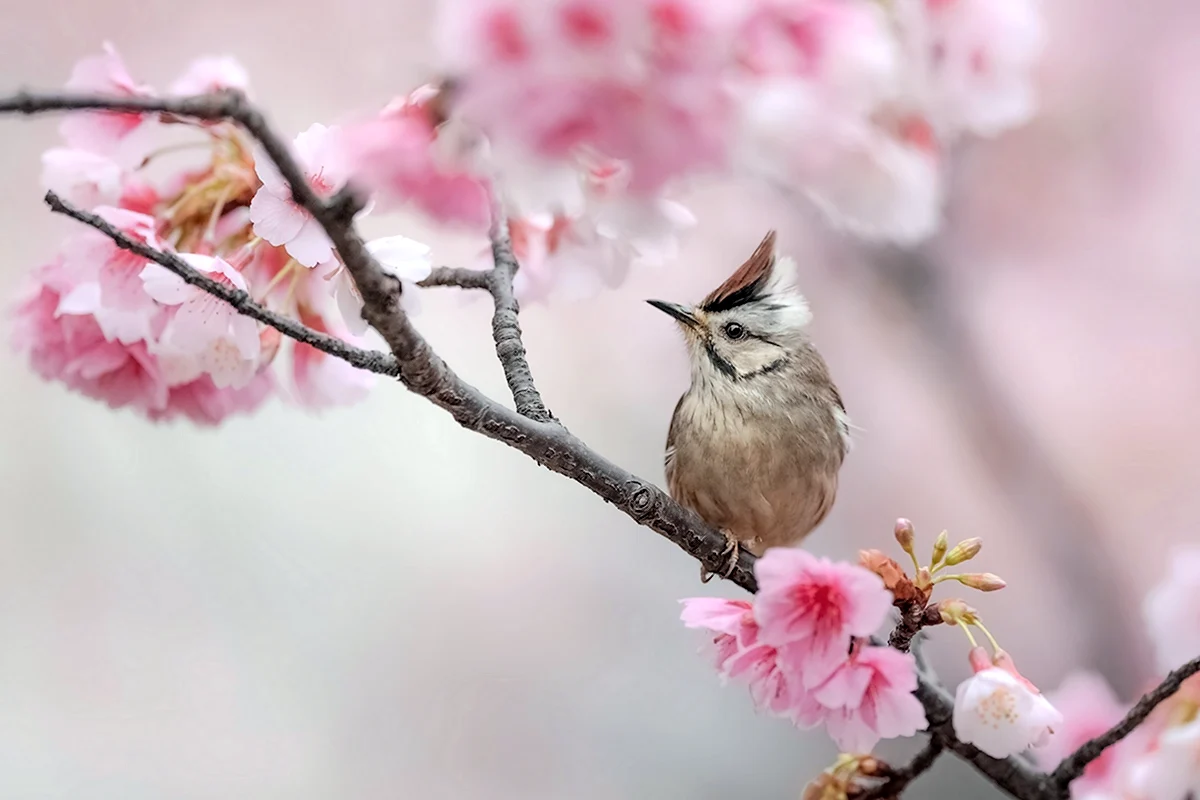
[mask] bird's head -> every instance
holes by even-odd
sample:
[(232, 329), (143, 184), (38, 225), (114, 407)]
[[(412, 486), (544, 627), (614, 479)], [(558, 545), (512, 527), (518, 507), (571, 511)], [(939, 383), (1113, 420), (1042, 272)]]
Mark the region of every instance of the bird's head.
[(781, 369), (806, 340), (804, 329), (812, 317), (804, 296), (795, 288), (795, 264), (790, 258), (777, 256), (775, 231), (770, 231), (747, 261), (732, 275), (700, 303), (692, 307), (656, 300), (646, 302), (673, 317), (684, 332), (692, 358), (694, 380), (739, 382), (750, 381)]

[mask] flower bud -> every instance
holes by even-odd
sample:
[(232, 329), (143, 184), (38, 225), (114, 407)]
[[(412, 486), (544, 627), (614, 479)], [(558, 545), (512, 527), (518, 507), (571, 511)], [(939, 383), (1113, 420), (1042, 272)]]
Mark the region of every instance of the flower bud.
[(895, 538), (906, 554), (914, 555), (915, 532), (911, 521), (901, 518), (896, 521), (894, 532)]
[(963, 541), (959, 543), (945, 555), (943, 563), (947, 566), (953, 566), (962, 563), (971, 559), (980, 551), (982, 544), (982, 539), (975, 537)]
[(948, 547), (948, 534), (945, 530), (938, 535), (934, 545), (930, 565), (936, 567), (945, 555)]
[(943, 620), (946, 624), (953, 625), (961, 623), (972, 624), (977, 621), (976, 610), (960, 599), (951, 597), (936, 604)]
[(1006, 587), (1006, 583), (999, 577), (991, 573), (967, 573), (955, 578), (965, 586), (985, 592), (997, 591)]
[(927, 593), (933, 585), (933, 581), (929, 567), (921, 567), (918, 571), (914, 581), (915, 586), (919, 589)]

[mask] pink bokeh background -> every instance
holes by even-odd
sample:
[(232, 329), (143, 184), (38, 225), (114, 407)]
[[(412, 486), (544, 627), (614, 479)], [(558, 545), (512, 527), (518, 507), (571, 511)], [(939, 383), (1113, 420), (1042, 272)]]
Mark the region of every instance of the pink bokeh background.
[[(79, 798), (654, 798), (793, 797), (834, 752), (826, 738), (755, 715), (740, 688), (721, 689), (677, 617), (680, 596), (739, 592), (716, 582), (701, 591), (694, 562), (588, 493), (495, 443), (460, 431), (447, 415), (393, 385), (380, 385), (365, 405), (313, 418), (283, 405), (212, 431), (150, 424), (41, 383), (5, 350), (0, 367), (0, 797)], [(1008, 579), (1009, 589), (973, 601), (1026, 674), (1046, 689), (1080, 666), (1101, 670), (1126, 697), (1154, 677), (1138, 607), (1178, 544), (1199, 542), (1200, 505), (1200, 147), (1200, 6), (1180, 1), (1061, 0), (1046, 5), (1052, 38), (1040, 79), (1044, 112), (1029, 126), (959, 154), (944, 234), (916, 255), (866, 249), (824, 231), (807, 208), (725, 183), (701, 186), (685, 199), (701, 222), (675, 265), (636, 272), (623, 288), (577, 304), (528, 307), (522, 315), (533, 370), (554, 413), (609, 458), (659, 483), (667, 419), (688, 378), (678, 335), (642, 299), (695, 300), (735, 268), (771, 225), (800, 264), (819, 342), (860, 432), (832, 516), (808, 542), (817, 553), (849, 559), (860, 546), (892, 549), (891, 521), (910, 516), (925, 547), (941, 529), (986, 541), (977, 564)], [(75, 60), (111, 38), (140, 79), (164, 86), (194, 55), (231, 52), (249, 68), (257, 97), (287, 133), (379, 104), (433, 75), (432, 0), (178, 4), (104, 1), (5, 2), (0, 30), (0, 91), (61, 85)], [(7, 177), (0, 293), (9, 298), (25, 273), (48, 256), (67, 227), (40, 204), (39, 153), (54, 141), (55, 121), (1, 119), (0, 171)], [(487, 303), (449, 293), (428, 293), (418, 325), (460, 372), (496, 398), (506, 391), (489, 345)], [(440, 263), (467, 264), (479, 243), (445, 235), (415, 218), (372, 218), (369, 233), (403, 233), (430, 242)], [(983, 782), (947, 762), (919, 784), (928, 797), (987, 796)], [(937, 629), (929, 651), (951, 686), (967, 673), (964, 640), (954, 629)]]

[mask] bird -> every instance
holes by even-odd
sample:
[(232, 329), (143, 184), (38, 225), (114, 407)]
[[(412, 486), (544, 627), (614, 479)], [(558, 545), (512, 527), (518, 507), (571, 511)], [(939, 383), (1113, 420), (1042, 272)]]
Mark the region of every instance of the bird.
[[(726, 536), (728, 563), (720, 575), (727, 579), (734, 573), (742, 547), (760, 557), (767, 548), (797, 545), (826, 518), (837, 494), (839, 472), (851, 445), (849, 416), (825, 361), (806, 331), (812, 317), (808, 302), (796, 286), (796, 261), (776, 252), (776, 231), (770, 230), (747, 261), (697, 305), (691, 306), (650, 299), (648, 304), (672, 317), (683, 332), (690, 360), (691, 384), (677, 402), (669, 428), (663, 460), (669, 495)], [(701, 581), (707, 583), (714, 575), (701, 565)]]

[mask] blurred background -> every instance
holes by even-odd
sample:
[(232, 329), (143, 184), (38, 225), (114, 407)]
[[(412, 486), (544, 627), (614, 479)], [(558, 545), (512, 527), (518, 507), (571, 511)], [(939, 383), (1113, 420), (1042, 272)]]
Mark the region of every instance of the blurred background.
[[(595, 497), (499, 444), (461, 431), (444, 412), (388, 383), (362, 406), (313, 417), (281, 404), (213, 430), (149, 423), (39, 381), (5, 348), (0, 368), (0, 798), (431, 798), (553, 800), (792, 798), (835, 754), (828, 737), (755, 715), (742, 688), (721, 688), (698, 650), (704, 637), (679, 626), (677, 599), (701, 593), (740, 595), (731, 585), (698, 585), (696, 563)], [(944, 234), (918, 253), (870, 250), (825, 232), (806, 211), (727, 185), (704, 186), (685, 199), (701, 222), (676, 265), (637, 272), (623, 288), (577, 304), (528, 307), (522, 317), (533, 370), (554, 413), (607, 457), (658, 483), (668, 418), (688, 378), (679, 334), (642, 299), (698, 300), (749, 254), (769, 225), (802, 264), (815, 333), (860, 432), (833, 514), (808, 542), (816, 553), (850, 559), (861, 546), (894, 551), (892, 521), (910, 516), (926, 549), (940, 530), (986, 541), (976, 564), (1007, 579), (1007, 591), (971, 599), (1029, 678), (1049, 690), (1074, 668), (1099, 669), (1127, 699), (1155, 677), (1139, 621), (1141, 596), (1164, 572), (1172, 545), (1196, 541), (1200, 507), (1200, 103), (1200, 5), (1182, 0), (1060, 0), (1047, 4), (1052, 44), (1040, 76), (1044, 112), (1032, 125), (959, 154)], [(382, 103), (432, 75), (431, 0), (141, 2), (0, 0), (0, 89), (61, 86), (75, 61), (111, 38), (139, 79), (164, 87), (196, 54), (232, 53), (249, 68), (257, 96), (287, 133)], [(56, 141), (56, 120), (2, 119), (0, 172), (6, 176), (0, 291), (7, 298), (68, 228), (40, 203), (39, 153)], [(418, 325), (459, 372), (496, 398), (506, 393), (491, 347), (486, 299), (428, 291)], [(917, 798), (989, 797), (985, 783), (948, 758), (909, 792)], [(369, 234), (402, 232), (432, 243), (439, 262), (465, 265), (476, 246), (395, 217), (370, 220)], [(929, 651), (950, 687), (967, 674), (965, 640), (953, 629), (934, 629)], [(901, 757), (917, 745), (893, 741), (880, 752)]]

